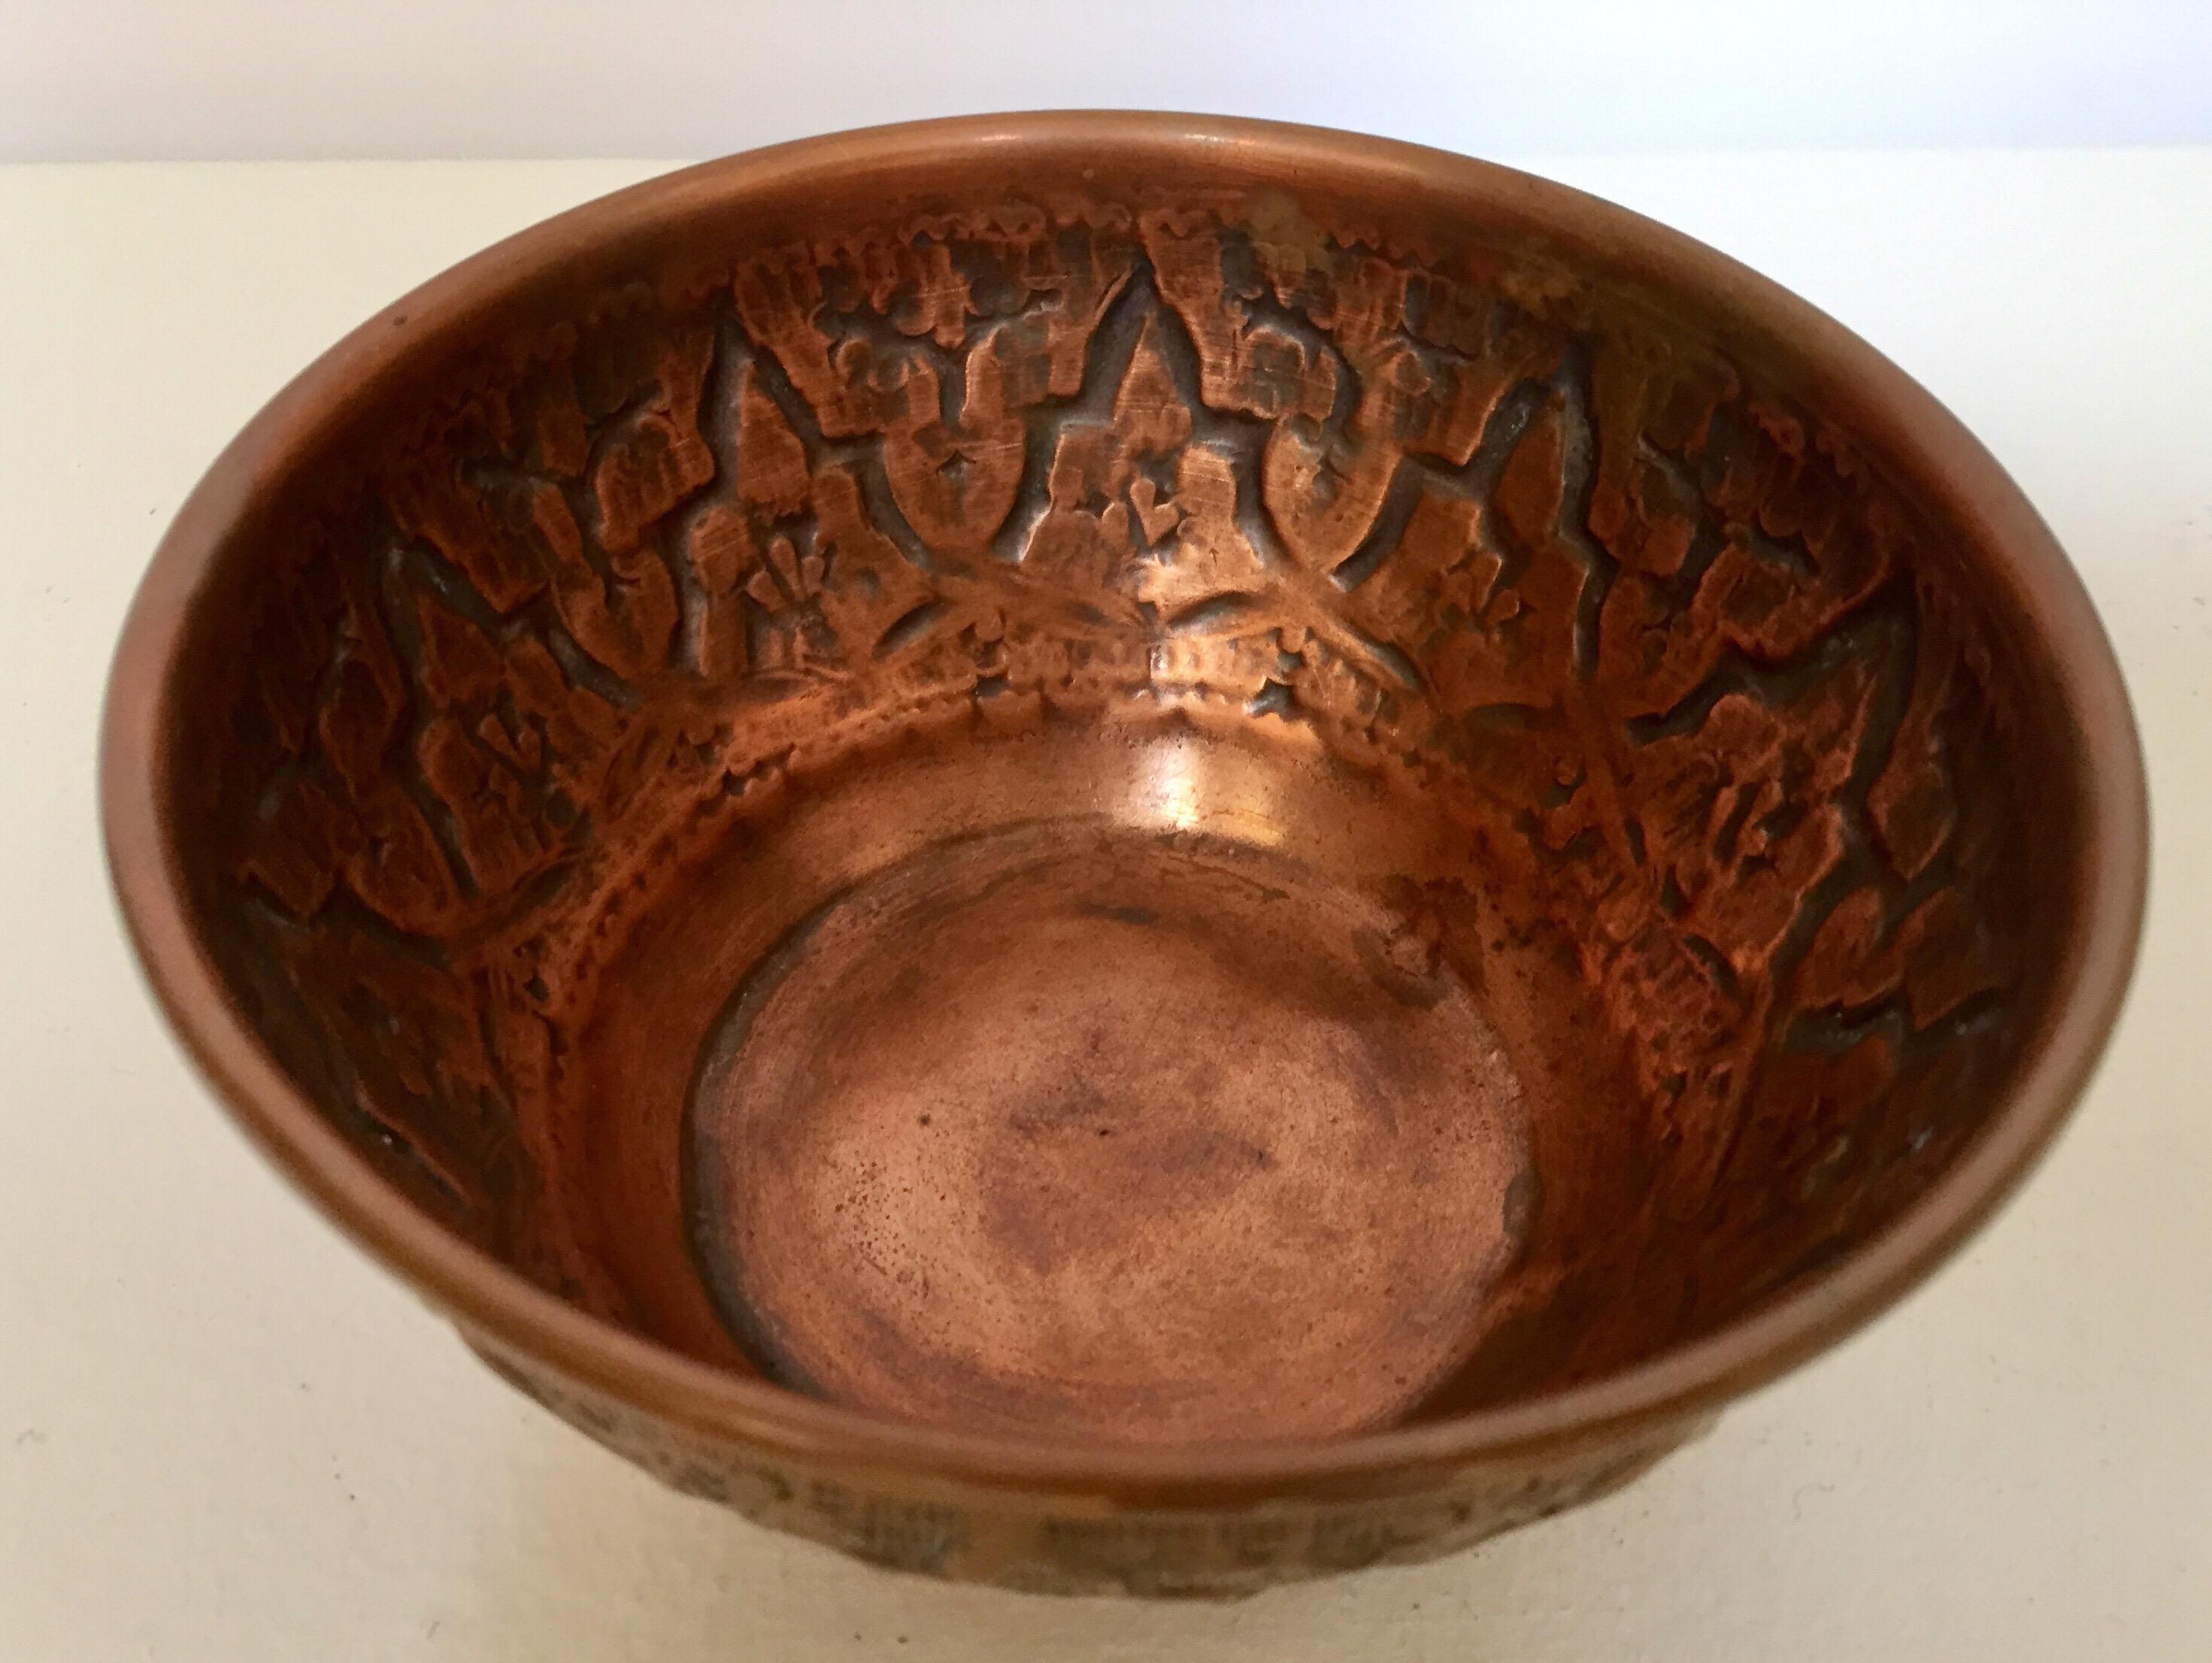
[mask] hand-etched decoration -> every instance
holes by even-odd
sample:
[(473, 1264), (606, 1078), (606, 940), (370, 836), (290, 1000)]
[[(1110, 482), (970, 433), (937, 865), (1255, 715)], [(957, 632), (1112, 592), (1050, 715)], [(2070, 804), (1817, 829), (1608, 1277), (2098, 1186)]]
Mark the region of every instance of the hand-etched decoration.
[[(1260, 226), (1224, 210), (1062, 201), (887, 225), (829, 244), (738, 250), (710, 293), (612, 295), (375, 456), (301, 539), (289, 582), (263, 594), (246, 693), (252, 742), (226, 760), (227, 884), (249, 902), (232, 955), (240, 983), (289, 1012), (295, 1065), (415, 1192), (497, 1249), (562, 1237), (532, 1102), (560, 1078), (571, 1035), (559, 984), (614, 931), (636, 872), (813, 756), (957, 706), (1087, 714), (1182, 701), (1236, 711), (1260, 743), (1291, 724), (1348, 765), (1401, 775), (1462, 828), (1516, 936), (1569, 966), (1628, 1064), (1633, 1120), (1656, 1171), (1648, 1201), (1717, 1256), (1757, 1238), (1772, 1262), (1808, 1269), (1841, 1234), (1899, 1205), (1972, 1128), (1952, 1113), (1966, 1077), (2003, 1065), (2020, 952), (1994, 904), (2017, 831), (1973, 780), (2000, 768), (1981, 636), (1915, 517), (1843, 436), (1733, 362), (1595, 292), (1527, 276), (1495, 250), (1418, 258), (1306, 223)], [(1689, 1333), (1771, 1290), (1698, 1284), (1678, 1262), (1664, 1292)], [(530, 1268), (566, 1286), (591, 1270), (566, 1261)]]

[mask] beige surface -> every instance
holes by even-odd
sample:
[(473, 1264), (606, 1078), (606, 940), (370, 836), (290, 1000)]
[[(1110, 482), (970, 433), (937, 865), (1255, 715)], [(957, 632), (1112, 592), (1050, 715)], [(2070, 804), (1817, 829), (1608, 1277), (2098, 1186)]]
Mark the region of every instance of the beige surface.
[(2151, 925), (2130, 1011), (2081, 1119), (2021, 1201), (1931, 1287), (1851, 1344), (1737, 1409), (1712, 1437), (1617, 1498), (1453, 1559), (1199, 1609), (1045, 1601), (888, 1578), (666, 1494), (493, 1381), (434, 1319), (295, 1202), (210, 1108), (149, 1008), (114, 926), (92, 823), (92, 739), (108, 646), (153, 539), (201, 467), (280, 380), (357, 318), (488, 238), (653, 168), (603, 163), (0, 171), (0, 1660), (343, 1660), (1079, 1659), (1845, 1660), (2192, 1660), (2212, 1654), (2212, 151), (2103, 155), (1581, 160), (1553, 171), (1711, 239), (1829, 307), (1930, 384), (2009, 464), (2081, 564), (2130, 671), (2150, 756), (2158, 833)]

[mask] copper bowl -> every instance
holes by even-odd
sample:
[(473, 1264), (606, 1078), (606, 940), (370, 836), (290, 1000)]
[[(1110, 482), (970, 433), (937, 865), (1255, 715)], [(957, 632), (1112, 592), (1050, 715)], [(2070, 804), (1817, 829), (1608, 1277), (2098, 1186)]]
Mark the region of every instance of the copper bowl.
[(1458, 1545), (1614, 1487), (1917, 1282), (2012, 1188), (2071, 1106), (2115, 1017), (2144, 889), (2144, 786), (2121, 681), (2075, 574), (2015, 486), (1929, 395), (1832, 321), (1706, 248), (1576, 192), (1443, 153), (1288, 126), (1156, 115), (1060, 114), (927, 123), (791, 144), (676, 174), (570, 212), (439, 277), (343, 341), (276, 399), (219, 459), (165, 538), (127, 625), (106, 714), (103, 806), (123, 907), (167, 1011), (232, 1110), (284, 1170), (526, 1392), (678, 1486), (884, 1563), (1024, 1587), (1212, 1593)]

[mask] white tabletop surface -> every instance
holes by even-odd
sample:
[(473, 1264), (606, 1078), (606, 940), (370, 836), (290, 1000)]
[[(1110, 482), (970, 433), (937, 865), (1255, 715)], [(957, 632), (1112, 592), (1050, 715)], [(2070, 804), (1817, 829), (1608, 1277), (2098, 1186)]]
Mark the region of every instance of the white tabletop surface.
[(1861, 1337), (1733, 1411), (1713, 1435), (1618, 1496), (1451, 1559), (1195, 1608), (1025, 1598), (875, 1573), (665, 1491), (501, 1386), (415, 1301), (295, 1200), (214, 1111), (150, 1009), (115, 924), (96, 840), (92, 787), (95, 717), (112, 636), (157, 533), (221, 444), (285, 378), (357, 319), (489, 239), (659, 167), (634, 162), (0, 169), (0, 1659), (76, 1663), (125, 1660), (835, 1660), (1469, 1659), (1789, 1663), (2202, 1659), (2212, 1655), (2212, 151), (1651, 158), (1528, 164), (1666, 219), (1763, 269), (1854, 325), (1947, 400), (2010, 467), (2080, 563), (2128, 671), (2149, 756), (2157, 832), (2152, 912), (2130, 1009), (2076, 1123), (2021, 1197), (1951, 1268)]

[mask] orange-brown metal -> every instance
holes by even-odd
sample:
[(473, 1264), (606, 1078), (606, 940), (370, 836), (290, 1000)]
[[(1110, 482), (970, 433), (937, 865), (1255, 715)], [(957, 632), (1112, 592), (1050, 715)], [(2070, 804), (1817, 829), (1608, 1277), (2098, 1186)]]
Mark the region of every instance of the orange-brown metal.
[(1024, 1587), (1213, 1593), (1455, 1545), (1613, 1486), (1917, 1281), (2013, 1187), (2076, 1096), (2118, 1009), (2145, 874), (2141, 762), (2112, 658), (2070, 568), (2016, 488), (1929, 395), (1838, 325), (1706, 248), (1577, 193), (1455, 156), (1314, 130), (1161, 114), (966, 118), (811, 140), (678, 173), (570, 213), (458, 267), (364, 326), (279, 396), (214, 467), (161, 545), (120, 647), (106, 724), (103, 804), (123, 906), (161, 998), (226, 1101), (286, 1171), (526, 1390), (682, 1485), (888, 1563)]

